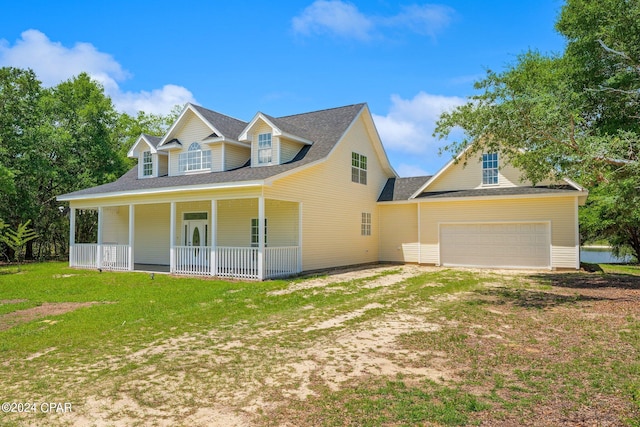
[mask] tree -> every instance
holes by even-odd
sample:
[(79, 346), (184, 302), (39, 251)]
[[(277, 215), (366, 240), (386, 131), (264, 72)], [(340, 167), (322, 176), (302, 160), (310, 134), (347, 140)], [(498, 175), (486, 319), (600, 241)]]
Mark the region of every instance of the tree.
[(27, 221), (27, 222), (18, 226), (15, 230), (10, 228), (2, 235), (0, 237), (14, 252), (14, 257), (18, 265), (24, 258), (24, 248), (27, 243), (38, 237), (37, 233), (33, 230), (29, 228), (30, 220)]
[[(503, 160), (523, 170), (524, 178), (536, 183), (546, 178), (570, 177), (587, 186), (598, 185), (598, 195), (587, 209), (593, 208), (619, 226), (588, 229), (593, 222), (583, 222), (583, 228), (588, 236), (606, 237), (619, 249), (625, 245), (634, 247), (628, 231), (638, 228), (639, 206), (636, 198), (627, 195), (640, 193), (640, 2), (626, 0), (567, 0), (555, 28), (567, 39), (567, 46), (562, 55), (545, 55), (532, 50), (518, 56), (516, 62), (501, 72), (488, 71), (486, 77), (474, 85), (479, 92), (464, 105), (440, 116), (434, 135), (445, 140), (454, 128), (463, 128), (466, 138), (449, 143), (444, 149), (456, 153), (471, 145), (465, 155), (470, 156), (483, 152), (499, 152)], [(606, 192), (612, 197), (601, 197)]]

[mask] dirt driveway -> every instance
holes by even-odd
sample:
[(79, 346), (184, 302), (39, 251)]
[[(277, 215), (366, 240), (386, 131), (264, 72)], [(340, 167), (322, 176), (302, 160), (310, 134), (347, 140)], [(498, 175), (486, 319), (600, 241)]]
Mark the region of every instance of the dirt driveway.
[[(398, 392), (386, 405), (390, 409), (362, 414), (363, 402), (388, 392), (389, 384), (427, 394), (447, 391), (478, 403), (470, 409), (459, 409), (461, 423), (424, 418), (417, 425), (624, 425), (625, 420), (640, 419), (640, 409), (629, 397), (640, 370), (629, 384), (624, 378), (640, 368), (640, 277), (588, 275), (555, 272), (455, 270), (449, 272), (431, 266), (374, 266), (365, 269), (336, 271), (327, 276), (291, 283), (270, 296), (299, 294), (302, 302), (295, 314), (274, 317), (260, 324), (238, 323), (152, 342), (148, 347), (74, 368), (69, 383), (93, 372), (111, 371), (107, 381), (86, 389), (72, 416), (49, 417), (48, 421), (65, 425), (313, 426), (313, 425), (413, 425), (396, 404), (417, 405), (415, 395)], [(304, 305), (304, 296), (340, 293), (346, 297), (340, 306), (321, 310), (311, 304)], [(602, 363), (608, 364), (601, 377), (590, 375)], [(435, 398), (435, 404), (446, 403), (444, 398)], [(384, 393), (381, 381), (390, 381)]]

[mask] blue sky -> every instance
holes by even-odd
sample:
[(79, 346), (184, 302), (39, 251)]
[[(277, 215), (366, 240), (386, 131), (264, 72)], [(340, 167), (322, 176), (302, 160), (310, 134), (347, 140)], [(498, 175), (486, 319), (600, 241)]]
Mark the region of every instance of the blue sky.
[(447, 1), (443, 3), (320, 0), (255, 2), (251, 1), (97, 1), (93, 2), (38, 0), (5, 4), (0, 19), (0, 66), (31, 67), (48, 87), (85, 71), (101, 82), (119, 110), (134, 113), (138, 110), (166, 114), (173, 105), (191, 102), (249, 122), (258, 110), (277, 117), (367, 101), (394, 169), (402, 176), (433, 174), (451, 158), (437, 155), (442, 142), (432, 139), (434, 123), (441, 111), (455, 107), (473, 92), (473, 82), (483, 76), (487, 69), (501, 70), (529, 47), (544, 52), (561, 52), (565, 42), (552, 28), (562, 5), (560, 0), (515, 1)]

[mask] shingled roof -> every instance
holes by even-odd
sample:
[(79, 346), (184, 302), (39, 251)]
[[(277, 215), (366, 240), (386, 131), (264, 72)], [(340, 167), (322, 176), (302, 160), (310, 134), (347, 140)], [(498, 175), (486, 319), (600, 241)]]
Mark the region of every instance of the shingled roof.
[(451, 191), (423, 192), (415, 198), (432, 199), (458, 197), (475, 197), (498, 196), (528, 195), (547, 194), (574, 193), (580, 191), (569, 185), (556, 185), (554, 186), (527, 186), (517, 187), (495, 188), (475, 189)]
[[(248, 164), (236, 169), (227, 171), (138, 179), (137, 165), (114, 182), (58, 196), (59, 200), (71, 199), (77, 197), (113, 193), (141, 191), (145, 190), (208, 184), (237, 183), (249, 181), (260, 181), (320, 160), (326, 157), (341, 138), (353, 121), (366, 105), (361, 103), (347, 106), (300, 114), (275, 118), (277, 126), (283, 126), (282, 130), (295, 129), (295, 135), (312, 141), (312, 146), (304, 146), (291, 162), (279, 165), (252, 167)], [(233, 132), (223, 135), (236, 139), (244, 129), (246, 123), (198, 106), (197, 111), (221, 132)]]
[(217, 135), (236, 139), (238, 136), (248, 124), (245, 122), (200, 106), (195, 105), (191, 105), (212, 125), (223, 135)]
[(393, 201), (407, 200), (423, 185), (432, 177), (430, 176), (418, 176), (420, 177), (398, 178), (389, 178), (378, 199), (378, 202)]

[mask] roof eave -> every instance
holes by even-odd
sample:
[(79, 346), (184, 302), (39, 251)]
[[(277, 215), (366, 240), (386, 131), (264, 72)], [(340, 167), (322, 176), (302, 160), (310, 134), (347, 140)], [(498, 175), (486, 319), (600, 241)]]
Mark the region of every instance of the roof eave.
[(222, 189), (239, 188), (256, 187), (265, 186), (265, 180), (253, 180), (251, 181), (228, 182), (212, 184), (201, 184), (182, 186), (164, 187), (153, 189), (145, 189), (125, 191), (88, 194), (84, 195), (70, 196), (63, 195), (56, 198), (56, 200), (70, 202), (74, 201), (120, 197), (146, 195), (155, 194), (167, 194), (176, 192), (195, 191), (214, 189)]

